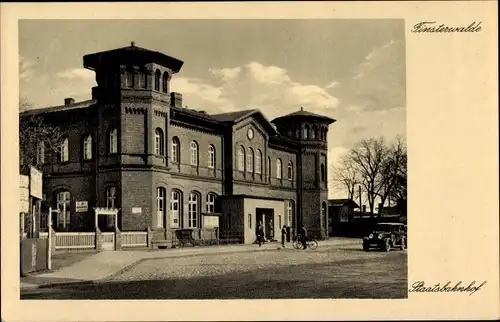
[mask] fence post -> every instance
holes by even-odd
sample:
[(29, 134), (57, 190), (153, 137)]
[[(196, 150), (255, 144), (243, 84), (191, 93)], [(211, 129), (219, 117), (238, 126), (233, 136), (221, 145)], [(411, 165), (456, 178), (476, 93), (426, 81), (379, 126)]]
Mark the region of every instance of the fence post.
[(48, 236), (49, 235), (51, 239), (51, 244), (50, 248), (51, 254), (54, 254), (56, 250), (57, 243), (57, 239), (55, 230), (52, 228), (52, 224), (49, 228)]
[(95, 229), (95, 249), (100, 252), (102, 249), (102, 243), (101, 232), (99, 228), (97, 226)]
[(51, 270), (52, 264), (51, 260), (52, 252), (52, 245), (54, 242), (52, 239), (52, 224), (50, 220), (49, 222), (48, 228), (47, 245), (47, 269), (50, 270)]
[(115, 250), (121, 250), (122, 248), (122, 234), (119, 228), (117, 227), (115, 227)]
[(152, 248), (152, 232), (150, 227), (147, 227), (147, 246), (148, 248)]

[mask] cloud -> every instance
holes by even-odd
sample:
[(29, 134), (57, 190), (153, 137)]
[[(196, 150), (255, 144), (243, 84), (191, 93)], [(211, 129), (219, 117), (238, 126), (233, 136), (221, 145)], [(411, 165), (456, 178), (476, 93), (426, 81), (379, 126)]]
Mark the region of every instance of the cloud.
[(67, 81), (83, 80), (85, 81), (94, 80), (95, 76), (94, 72), (87, 69), (81, 68), (75, 68), (73, 69), (69, 69), (58, 72), (55, 76), (60, 79)]
[(33, 78), (34, 74), (34, 72), (33, 68), (35, 64), (32, 60), (26, 59), (25, 57), (21, 56), (19, 58), (19, 77), (21, 81), (29, 81)]
[[(390, 109), (406, 105), (406, 79), (405, 56), (405, 45), (403, 41), (390, 41), (376, 47), (366, 55), (363, 61), (344, 79), (340, 80), (342, 87), (338, 95), (342, 100), (347, 102), (353, 107), (369, 110), (377, 110)], [(327, 87), (335, 91), (339, 84), (335, 81)]]
[(172, 90), (183, 93), (184, 100), (189, 107), (192, 103), (193, 108), (206, 110), (211, 113), (256, 108), (263, 111), (267, 117), (271, 118), (298, 110), (301, 106), (310, 111), (322, 111), (335, 109), (339, 103), (339, 99), (327, 92), (325, 88), (312, 84), (303, 84), (293, 80), (285, 69), (271, 65), (265, 65), (258, 62), (251, 62), (243, 66), (219, 68), (210, 68), (206, 80), (194, 78), (176, 77), (172, 79)]

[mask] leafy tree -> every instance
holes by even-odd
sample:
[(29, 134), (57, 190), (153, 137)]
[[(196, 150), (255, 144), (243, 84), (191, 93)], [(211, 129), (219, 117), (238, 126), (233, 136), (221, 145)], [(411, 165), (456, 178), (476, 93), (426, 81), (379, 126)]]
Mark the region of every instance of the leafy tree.
[(63, 138), (62, 134), (59, 128), (47, 123), (41, 116), (33, 115), (23, 115), (22, 112), (30, 109), (31, 105), (27, 99), (22, 98), (19, 103), (20, 113), (19, 124), (20, 168), (21, 173), (28, 173), (30, 166), (41, 169), (44, 162), (43, 162), (48, 152), (58, 152), (59, 154)]

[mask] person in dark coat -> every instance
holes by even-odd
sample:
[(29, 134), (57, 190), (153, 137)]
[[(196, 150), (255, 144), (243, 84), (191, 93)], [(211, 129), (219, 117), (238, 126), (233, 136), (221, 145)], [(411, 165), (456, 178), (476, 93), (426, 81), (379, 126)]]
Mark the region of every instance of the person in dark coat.
[(285, 248), (285, 242), (287, 234), (287, 226), (285, 225), (284, 224), (281, 230), (281, 239), (282, 247)]
[(304, 251), (307, 247), (307, 231), (305, 227), (303, 225), (300, 230), (300, 236)]
[(257, 236), (257, 240), (259, 245), (260, 248), (263, 240), (264, 235), (264, 231), (263, 227), (262, 222), (259, 222), (257, 228), (257, 233), (256, 231)]

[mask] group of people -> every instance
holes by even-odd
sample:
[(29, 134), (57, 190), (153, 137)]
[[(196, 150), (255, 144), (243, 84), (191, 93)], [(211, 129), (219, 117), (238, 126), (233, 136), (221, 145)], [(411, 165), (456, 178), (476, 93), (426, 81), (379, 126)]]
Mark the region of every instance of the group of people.
[[(307, 232), (306, 227), (302, 226), (299, 231), (298, 237), (304, 249), (308, 248), (307, 247)], [(259, 222), (257, 228), (256, 235), (257, 233), (257, 241), (259, 245), (260, 248), (264, 240), (264, 229), (262, 223), (263, 222)], [(287, 226), (283, 224), (281, 231), (281, 243), (283, 248), (285, 248), (285, 246), (286, 238), (289, 232)]]

